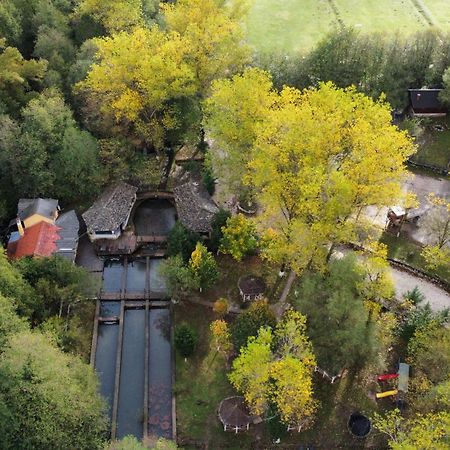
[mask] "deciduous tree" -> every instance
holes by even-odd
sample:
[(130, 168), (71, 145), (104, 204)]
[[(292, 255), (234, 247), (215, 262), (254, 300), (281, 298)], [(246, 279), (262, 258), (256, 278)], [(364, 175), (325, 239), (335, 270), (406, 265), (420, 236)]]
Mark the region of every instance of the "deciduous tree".
[(200, 289), (207, 289), (213, 285), (217, 279), (218, 273), (217, 264), (212, 253), (208, 252), (207, 248), (198, 241), (195, 249), (192, 253), (188, 265), (190, 270), (194, 277), (198, 280)]
[(185, 58), (189, 43), (176, 33), (164, 33), (155, 26), (151, 29), (136, 28), (129, 32), (121, 32), (111, 37), (93, 39), (98, 49), (95, 62), (91, 67), (86, 79), (78, 84), (78, 88), (87, 91), (99, 103), (102, 113), (113, 118), (145, 146), (159, 150), (163, 149), (167, 132), (178, 126), (173, 101), (195, 93), (194, 75)]
[(242, 392), (253, 414), (261, 415), (266, 412), (270, 404), (275, 405), (282, 421), (287, 424), (301, 425), (305, 419), (311, 417), (316, 408), (316, 403), (313, 398), (312, 379), (312, 372), (315, 365), (315, 360), (311, 345), (306, 335), (306, 317), (294, 311), (288, 311), (273, 332), (271, 328), (264, 327), (260, 328), (257, 337), (250, 337), (246, 346), (242, 347), (240, 354), (233, 362), (233, 369), (229, 376), (231, 382), (238, 391)]
[(133, 28), (144, 24), (142, 0), (81, 0), (74, 12), (76, 16), (89, 15), (96, 21), (102, 24), (110, 34), (121, 31), (129, 31)]
[(443, 450), (448, 447), (448, 432), (450, 425), (450, 413), (446, 412), (431, 413), (424, 416), (418, 416), (408, 419), (402, 417), (399, 410), (396, 409), (389, 412), (384, 416), (375, 413), (374, 418), (374, 427), (379, 431), (387, 435), (389, 439), (389, 447), (393, 450), (408, 450), (412, 449), (435, 450)]
[(232, 217), (228, 218), (226, 224), (222, 229), (223, 236), (221, 240), (219, 251), (226, 254), (230, 254), (236, 261), (241, 261), (243, 257), (256, 251), (258, 244), (258, 237), (255, 223), (241, 214), (239, 214)]

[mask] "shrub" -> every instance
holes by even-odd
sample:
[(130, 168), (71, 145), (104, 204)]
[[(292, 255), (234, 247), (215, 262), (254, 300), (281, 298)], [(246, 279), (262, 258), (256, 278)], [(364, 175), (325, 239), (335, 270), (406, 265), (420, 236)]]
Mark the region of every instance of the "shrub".
[(188, 230), (179, 222), (177, 222), (170, 232), (168, 237), (167, 246), (167, 252), (169, 256), (182, 255), (183, 261), (187, 262), (189, 259), (196, 246), (196, 242), (200, 240), (200, 236), (196, 233)]
[(200, 289), (206, 289), (213, 285), (217, 279), (218, 275), (217, 265), (213, 255), (206, 249), (207, 248), (198, 241), (196, 247), (192, 254), (189, 263), (189, 268), (192, 274), (198, 281)]
[(187, 324), (183, 324), (176, 328), (175, 333), (175, 346), (178, 351), (182, 357), (188, 357), (192, 355), (195, 349), (197, 338), (195, 331)]
[(229, 304), (228, 300), (224, 298), (219, 298), (219, 299), (215, 301), (213, 308), (214, 312), (221, 318), (225, 316), (228, 312)]
[(224, 209), (220, 209), (216, 214), (212, 222), (211, 239), (210, 237), (209, 247), (211, 251), (216, 252), (219, 248), (221, 240), (223, 236), (222, 228), (226, 225), (227, 219), (231, 217), (230, 212)]
[(251, 304), (249, 309), (238, 317), (232, 329), (232, 338), (234, 346), (237, 351), (243, 346), (247, 344), (248, 338), (251, 336), (256, 336), (260, 328), (264, 326), (268, 326), (273, 328), (276, 324), (276, 319), (267, 302), (267, 300), (258, 300)]

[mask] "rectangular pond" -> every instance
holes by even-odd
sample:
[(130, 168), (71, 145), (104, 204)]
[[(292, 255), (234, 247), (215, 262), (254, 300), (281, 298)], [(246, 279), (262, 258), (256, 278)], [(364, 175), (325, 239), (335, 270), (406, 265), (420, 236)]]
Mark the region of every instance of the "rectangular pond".
[(167, 309), (150, 309), (149, 314), (150, 337), (149, 362), (149, 401), (148, 428), (149, 434), (154, 434), (161, 437), (172, 438), (172, 368), (170, 334), (170, 311)]
[(120, 315), (120, 302), (116, 301), (101, 301), (100, 306), (100, 314), (99, 312), (100, 317), (106, 318), (119, 317)]
[(95, 357), (95, 366), (100, 382), (100, 394), (106, 399), (108, 406), (108, 413), (111, 421), (111, 416), (114, 393), (116, 357), (118, 342), (118, 337), (119, 325), (117, 324), (109, 325), (100, 323), (98, 326), (97, 349)]
[(143, 434), (144, 400), (144, 378), (145, 356), (145, 309), (131, 309), (125, 311), (123, 337), (120, 381), (117, 424), (117, 438), (120, 439), (127, 435), (133, 435), (141, 439)]
[(167, 287), (165, 281), (163, 277), (160, 273), (160, 269), (161, 265), (164, 260), (162, 259), (151, 259), (150, 262), (150, 282), (149, 280), (150, 286), (150, 292), (154, 295), (160, 295), (162, 299), (167, 296)]
[(119, 261), (111, 260), (107, 260), (104, 265), (103, 274), (103, 286), (102, 290), (106, 293), (117, 293), (121, 291), (122, 285), (122, 276), (124, 268), (123, 266), (123, 262)]
[(126, 291), (130, 293), (144, 293), (147, 288), (146, 283), (147, 265), (146, 260), (129, 260), (127, 265), (126, 284)]

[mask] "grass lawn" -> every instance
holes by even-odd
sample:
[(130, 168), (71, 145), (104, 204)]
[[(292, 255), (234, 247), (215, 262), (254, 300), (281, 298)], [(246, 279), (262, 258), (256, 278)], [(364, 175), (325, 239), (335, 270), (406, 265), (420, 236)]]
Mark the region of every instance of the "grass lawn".
[(403, 34), (420, 30), (427, 26), (423, 16), (412, 5), (411, 0), (335, 0), (341, 18), (346, 26), (354, 27), (362, 31), (373, 32), (390, 32), (394, 31)]
[(212, 288), (204, 292), (194, 294), (193, 298), (213, 302), (219, 298), (224, 297), (230, 301), (234, 306), (241, 306), (242, 302), (237, 285), (240, 277), (246, 275), (255, 275), (264, 278), (267, 286), (266, 295), (270, 300), (275, 299), (278, 292), (277, 285), (278, 276), (277, 278), (278, 269), (256, 256), (248, 257), (241, 262), (237, 262), (227, 255), (219, 255), (216, 259), (219, 271), (219, 278)]
[[(411, 158), (415, 162), (432, 165), (443, 168), (447, 168), (450, 163), (450, 118), (438, 119), (431, 121), (429, 125), (426, 126), (423, 136), (420, 138), (418, 152)], [(433, 125), (441, 125), (446, 129), (443, 131), (437, 131), (433, 129)]]
[(398, 238), (390, 233), (383, 233), (382, 237), (380, 241), (388, 246), (388, 257), (396, 259), (407, 263), (413, 267), (420, 269), (432, 275), (436, 275), (445, 281), (450, 282), (450, 268), (442, 268), (433, 271), (429, 270), (425, 267), (425, 261), (421, 254), (422, 248), (412, 241), (401, 235)]
[[(285, 54), (308, 51), (328, 32), (341, 23), (367, 32), (394, 33), (404, 34), (426, 29), (429, 25), (424, 18), (410, 0), (258, 0), (254, 1), (247, 20), (247, 28), (250, 43), (258, 50), (262, 52), (273, 52)], [(446, 0), (422, 0), (439, 27), (445, 30), (450, 28), (450, 3)]]
[(433, 18), (440, 27), (445, 28), (450, 27), (450, 2), (447, 0), (422, 0), (422, 2), (426, 7)]
[(238, 450), (242, 448), (252, 448), (251, 444), (255, 437), (254, 433), (241, 433), (237, 435), (229, 432), (224, 432), (217, 415), (217, 409), (221, 400), (232, 395), (236, 395), (226, 376), (227, 370), (223, 357), (217, 356), (213, 361), (209, 349), (209, 325), (215, 318), (211, 309), (202, 306), (188, 305), (177, 305), (175, 312), (175, 327), (181, 323), (187, 323), (198, 332), (198, 346), (193, 356), (186, 361), (178, 355), (176, 362), (176, 383), (175, 387), (177, 408), (177, 431), (179, 444), (186, 450), (193, 448), (201, 448)]
[(338, 24), (328, 0), (255, 0), (248, 17), (247, 26), (250, 43), (262, 52), (275, 52), (284, 53), (299, 52), (310, 49), (321, 37)]

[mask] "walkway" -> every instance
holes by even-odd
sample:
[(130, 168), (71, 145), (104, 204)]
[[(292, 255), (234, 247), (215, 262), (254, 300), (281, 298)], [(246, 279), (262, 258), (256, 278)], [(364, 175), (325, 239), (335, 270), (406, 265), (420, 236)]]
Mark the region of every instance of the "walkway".
[(413, 289), (417, 286), (421, 292), (425, 295), (426, 301), (430, 303), (430, 305), (435, 312), (446, 308), (450, 308), (450, 295), (445, 291), (434, 284), (424, 279), (417, 277), (405, 272), (391, 267), (391, 270), (397, 296), (400, 297), (407, 292)]

